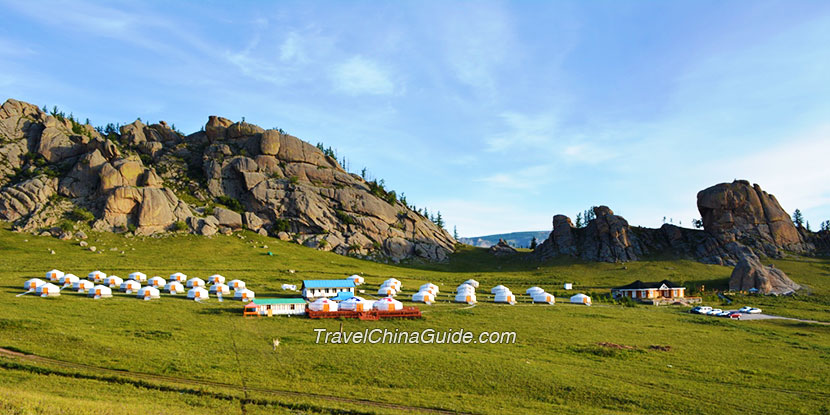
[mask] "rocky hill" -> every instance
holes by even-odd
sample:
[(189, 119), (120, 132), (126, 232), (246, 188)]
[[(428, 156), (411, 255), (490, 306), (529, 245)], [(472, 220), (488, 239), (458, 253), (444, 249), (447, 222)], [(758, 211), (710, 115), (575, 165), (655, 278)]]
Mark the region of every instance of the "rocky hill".
[(702, 218), (703, 230), (689, 229), (667, 224), (658, 229), (631, 227), (626, 220), (604, 205), (593, 209), (595, 216), (585, 227), (576, 228), (566, 215), (553, 216), (553, 229), (547, 240), (534, 250), (534, 256), (542, 260), (561, 255), (568, 255), (592, 261), (620, 262), (635, 261), (646, 255), (668, 253), (712, 264), (736, 266), (730, 285), (733, 289), (745, 290), (755, 288), (766, 293), (782, 294), (792, 292), (800, 288), (781, 271), (761, 263), (759, 256), (778, 258), (790, 253), (811, 255), (828, 245), (828, 232), (815, 233), (796, 227), (773, 195), (763, 191), (759, 185), (743, 180), (737, 180), (731, 183), (722, 183), (700, 191), (697, 196), (697, 206)]
[(145, 235), (176, 231), (210, 235), (245, 228), (335, 253), (400, 260), (412, 258), (443, 262), (456, 243), (446, 231), (399, 201), (395, 194), (377, 183), (347, 172), (335, 160), (316, 147), (278, 130), (269, 130), (211, 115), (203, 131), (184, 136), (164, 122), (147, 125), (139, 121), (118, 128), (96, 129), (55, 111), (49, 113), (31, 104), (9, 99), (0, 108), (0, 220), (12, 222), (18, 231), (49, 232), (65, 238), (71, 232), (66, 221), (81, 221), (98, 230)]

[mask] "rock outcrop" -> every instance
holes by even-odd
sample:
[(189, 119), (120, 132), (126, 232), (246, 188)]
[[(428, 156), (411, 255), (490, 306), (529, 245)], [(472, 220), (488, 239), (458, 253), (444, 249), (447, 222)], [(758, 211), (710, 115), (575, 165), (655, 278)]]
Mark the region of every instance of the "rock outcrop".
[(758, 257), (749, 249), (734, 242), (730, 244), (738, 257), (740, 258), (732, 273), (729, 282), (729, 289), (736, 291), (749, 291), (754, 289), (763, 294), (785, 295), (795, 292), (801, 288), (798, 284), (794, 283), (783, 271), (771, 265), (767, 266), (763, 265)]
[(594, 217), (585, 227), (579, 228), (574, 227), (570, 219), (564, 215), (555, 215), (553, 219), (553, 229), (548, 238), (534, 250), (534, 256), (542, 260), (562, 255), (577, 257), (588, 261), (621, 262), (635, 261), (649, 254), (670, 253), (712, 264), (725, 265), (734, 265), (737, 259), (719, 244), (716, 239), (703, 231), (683, 228), (668, 224), (656, 229), (637, 227), (631, 227), (623, 217), (615, 214), (611, 209), (605, 206), (593, 207)]
[(127, 125), (98, 130), (55, 111), (50, 114), (30, 104), (10, 99), (0, 106), (0, 220), (12, 221), (17, 229), (33, 230), (80, 206), (94, 214), (93, 227), (99, 230), (145, 234), (186, 229), (198, 234), (211, 235), (246, 228), (336, 253), (387, 258), (397, 262), (411, 257), (443, 262), (454, 249), (455, 240), (443, 229), (396, 199), (396, 194), (347, 171), (318, 148), (279, 130), (265, 130), (252, 124), (210, 116), (204, 130), (186, 137), (164, 122), (147, 125), (139, 120)]
[(807, 243), (794, 225), (789, 214), (785, 212), (774, 196), (762, 190), (758, 184), (751, 185), (747, 180), (737, 180), (730, 183), (722, 183), (700, 191), (697, 196), (697, 206), (702, 218), (704, 229), (724, 245), (734, 241), (740, 243), (772, 257), (778, 257), (782, 254), (781, 250), (803, 254), (810, 252), (815, 248)]
[(488, 253), (498, 256), (511, 255), (517, 253), (518, 251), (507, 243), (504, 239), (500, 239), (498, 243), (488, 248)]

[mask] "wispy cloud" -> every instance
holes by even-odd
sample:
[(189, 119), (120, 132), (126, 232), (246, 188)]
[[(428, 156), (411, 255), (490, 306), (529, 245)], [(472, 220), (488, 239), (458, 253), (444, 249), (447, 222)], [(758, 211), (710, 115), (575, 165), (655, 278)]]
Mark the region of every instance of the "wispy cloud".
[(378, 63), (372, 60), (359, 56), (355, 56), (335, 66), (330, 73), (331, 81), (335, 89), (341, 92), (352, 95), (360, 95), (364, 94), (373, 95), (388, 95), (396, 92), (396, 86), (389, 72)]

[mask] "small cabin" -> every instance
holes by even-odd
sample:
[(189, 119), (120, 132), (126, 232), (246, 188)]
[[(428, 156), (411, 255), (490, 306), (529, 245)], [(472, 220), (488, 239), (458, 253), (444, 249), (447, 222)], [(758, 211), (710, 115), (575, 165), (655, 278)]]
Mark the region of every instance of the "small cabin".
[(642, 300), (649, 299), (658, 299), (662, 298), (666, 299), (685, 298), (685, 287), (679, 285), (668, 280), (664, 280), (659, 282), (643, 282), (639, 280), (624, 286), (613, 288), (611, 291), (612, 297), (617, 298), (629, 297), (629, 298)]
[(306, 314), (306, 308), (307, 304), (305, 300), (301, 298), (266, 298), (262, 299), (255, 299), (248, 303), (244, 308), (244, 316), (263, 316), (284, 315), (302, 315)]
[(341, 293), (351, 293), (353, 296), (355, 292), (355, 282), (347, 279), (342, 279), (340, 280), (304, 280), (302, 287), (302, 296), (306, 299), (312, 301), (319, 298), (328, 298), (337, 296)]

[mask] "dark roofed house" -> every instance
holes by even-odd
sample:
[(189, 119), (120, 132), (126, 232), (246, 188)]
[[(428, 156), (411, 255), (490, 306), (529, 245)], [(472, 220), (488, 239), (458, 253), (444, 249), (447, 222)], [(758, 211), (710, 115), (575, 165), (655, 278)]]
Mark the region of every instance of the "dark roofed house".
[(612, 297), (617, 298), (627, 297), (635, 299), (658, 299), (662, 298), (666, 299), (685, 298), (685, 287), (679, 285), (668, 280), (664, 280), (659, 282), (643, 282), (639, 280), (629, 284), (611, 289)]

